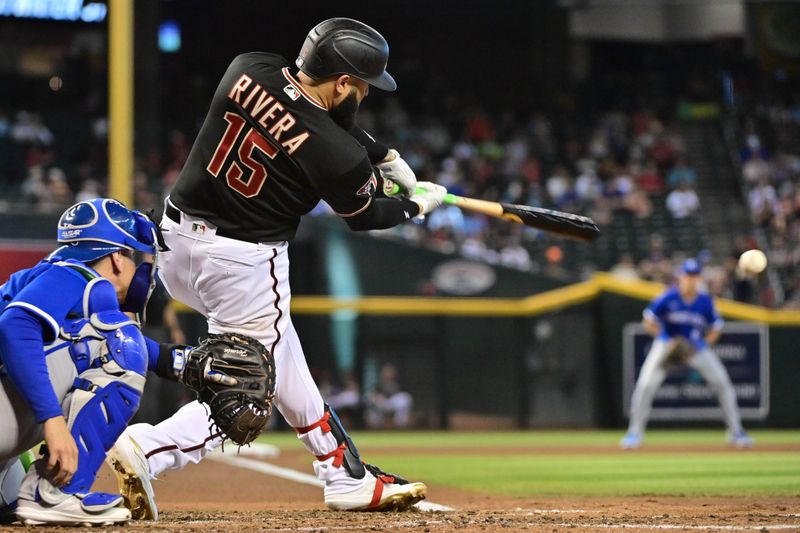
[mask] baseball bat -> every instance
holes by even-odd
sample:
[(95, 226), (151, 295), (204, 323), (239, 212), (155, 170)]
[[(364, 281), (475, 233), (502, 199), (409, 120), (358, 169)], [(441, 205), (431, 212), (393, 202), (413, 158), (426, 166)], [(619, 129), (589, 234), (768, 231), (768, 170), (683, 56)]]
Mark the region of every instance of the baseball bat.
[[(567, 237), (590, 242), (599, 236), (599, 229), (593, 220), (588, 217), (536, 207), (483, 200), (460, 196), (449, 193), (444, 198), (445, 203), (457, 206), (461, 209), (484, 214), (493, 217), (507, 220)], [(398, 184), (393, 184), (393, 195), (400, 191)], [(424, 188), (418, 188), (418, 192), (424, 192)]]
[(599, 237), (599, 229), (593, 220), (588, 217), (536, 207), (483, 200), (459, 196), (448, 193), (445, 197), (445, 203), (457, 206), (462, 209), (485, 214), (492, 217), (499, 218), (575, 239), (586, 241), (591, 241)]

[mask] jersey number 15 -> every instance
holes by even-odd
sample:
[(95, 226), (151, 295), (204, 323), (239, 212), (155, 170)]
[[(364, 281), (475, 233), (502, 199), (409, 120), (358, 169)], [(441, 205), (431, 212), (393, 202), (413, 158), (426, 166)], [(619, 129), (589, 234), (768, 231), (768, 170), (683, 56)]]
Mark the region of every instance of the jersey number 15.
[[(252, 127), (244, 135), (237, 151), (238, 157), (231, 157), (225, 176), (228, 186), (248, 199), (257, 196), (261, 190), (267, 178), (267, 171), (263, 164), (253, 158), (254, 151), (258, 150), (272, 160), (279, 151)], [(224, 118), (228, 125), (206, 169), (216, 178), (224, 167), (245, 125), (245, 119), (233, 112), (226, 112)], [(244, 176), (242, 165), (250, 170), (249, 178)]]

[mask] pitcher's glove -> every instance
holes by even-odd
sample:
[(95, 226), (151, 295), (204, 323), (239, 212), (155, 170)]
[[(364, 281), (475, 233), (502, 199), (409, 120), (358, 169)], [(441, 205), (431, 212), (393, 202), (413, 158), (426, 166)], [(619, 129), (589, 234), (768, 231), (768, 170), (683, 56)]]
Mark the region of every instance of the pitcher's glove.
[(275, 387), (275, 364), (273, 355), (257, 340), (243, 335), (227, 333), (223, 334), (212, 334), (186, 355), (185, 367), (179, 380), (198, 393), (198, 399), (210, 407), (210, 419), (225, 436), (240, 446), (248, 444), (262, 432), (271, 414)]
[(667, 346), (667, 353), (665, 359), (665, 364), (676, 366), (686, 364), (695, 351), (694, 346), (686, 339), (682, 337), (675, 337), (670, 340)]

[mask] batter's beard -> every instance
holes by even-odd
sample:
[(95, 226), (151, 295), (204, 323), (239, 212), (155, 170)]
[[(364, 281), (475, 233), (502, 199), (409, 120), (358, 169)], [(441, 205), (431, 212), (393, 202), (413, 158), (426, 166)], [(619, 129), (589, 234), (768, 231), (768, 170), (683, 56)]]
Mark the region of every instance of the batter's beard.
[(355, 124), (355, 117), (359, 107), (359, 103), (356, 96), (356, 90), (352, 88), (350, 94), (338, 105), (329, 111), (330, 115), (334, 122), (344, 129), (349, 131)]

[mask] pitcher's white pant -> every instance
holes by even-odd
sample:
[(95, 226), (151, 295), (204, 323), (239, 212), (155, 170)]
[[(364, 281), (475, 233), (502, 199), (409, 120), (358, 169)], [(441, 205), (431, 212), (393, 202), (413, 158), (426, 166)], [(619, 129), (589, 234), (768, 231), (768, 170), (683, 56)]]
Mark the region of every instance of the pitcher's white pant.
[[(274, 404), (290, 425), (296, 428), (309, 426), (324, 416), (323, 400), (311, 376), (297, 335), (289, 317), (290, 300), (288, 246), (286, 242), (256, 244), (217, 236), (215, 228), (204, 221), (183, 214), (179, 225), (165, 216), (161, 224), (165, 240), (170, 250), (159, 255), (160, 276), (171, 296), (195, 309), (208, 319), (209, 333), (235, 332), (250, 336), (264, 344), (274, 356), (276, 364), (276, 391)], [(155, 476), (168, 469), (180, 469), (190, 462), (196, 463), (221, 443), (220, 434), (212, 434), (209, 429), (208, 412), (202, 404), (193, 401), (179, 410), (171, 417), (158, 425), (138, 424), (130, 426), (126, 431), (139, 445), (148, 459), (151, 475)], [(313, 437), (302, 440), (313, 455), (324, 455), (335, 450), (338, 445), (332, 434), (315, 431)]]
[[(643, 434), (650, 415), (653, 399), (656, 392), (666, 377), (668, 369), (664, 366), (667, 353), (668, 342), (660, 339), (655, 339), (643, 365), (635, 386), (631, 402), (630, 420), (628, 431)], [(709, 347), (694, 353), (686, 363), (699, 372), (707, 383), (715, 392), (723, 412), (726, 425), (731, 432), (740, 432), (742, 428), (735, 392), (729, 377), (725, 368), (715, 353)]]

